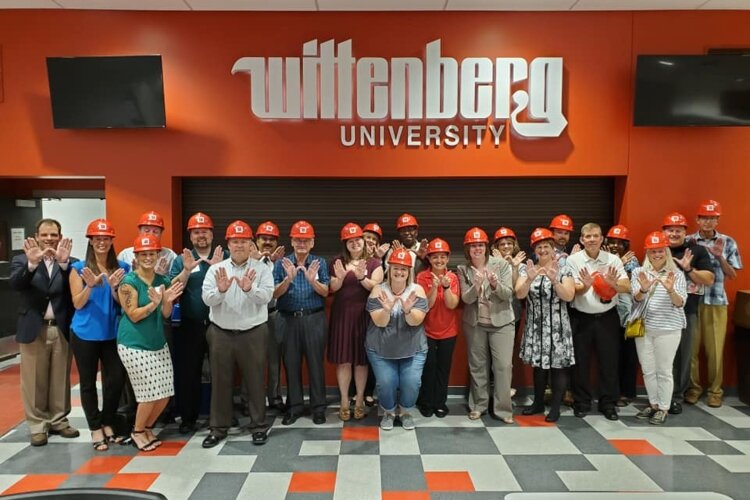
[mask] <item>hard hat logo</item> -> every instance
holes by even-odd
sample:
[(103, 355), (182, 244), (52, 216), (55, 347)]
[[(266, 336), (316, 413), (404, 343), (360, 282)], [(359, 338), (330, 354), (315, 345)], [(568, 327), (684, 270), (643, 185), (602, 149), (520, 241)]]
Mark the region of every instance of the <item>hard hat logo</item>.
[(563, 219), (562, 221), (561, 219), (561, 224), (565, 226), (568, 226), (570, 224), (568, 220), (567, 219)]
[(406, 255), (405, 252), (401, 251), (397, 254), (397, 257), (400, 259), (404, 259)]
[(402, 221), (403, 223), (407, 223), (409, 222), (409, 218), (407, 217), (402, 217)]
[(436, 242), (435, 244), (435, 248), (439, 248), (438, 249), (442, 248), (442, 242)]
[(478, 231), (474, 231), (476, 232), (473, 232), (473, 237), (479, 239), (480, 237), (480, 233)]
[(264, 229), (266, 230), (264, 231), (273, 231), (273, 227), (269, 225), (265, 225)]
[(651, 238), (651, 242), (655, 244), (658, 244), (660, 240), (658, 237), (655, 236)]
[(107, 225), (104, 223), (98, 223), (97, 226), (98, 230), (99, 230), (103, 231), (107, 229)]
[(715, 210), (715, 205), (711, 204), (707, 204), (706, 206), (706, 210), (711, 211)]
[(148, 219), (150, 221), (156, 221), (157, 219), (156, 215), (154, 214), (148, 214), (147, 220)]
[(141, 245), (146, 246), (148, 246), (150, 243), (150, 239), (148, 238), (145, 238), (141, 239)]
[(348, 230), (350, 234), (355, 234), (356, 232), (356, 228), (354, 227), (350, 227)]
[(205, 223), (205, 218), (202, 216), (196, 216), (196, 222), (201, 223)]
[(302, 226), (300, 227), (299, 228), (299, 232), (303, 234), (307, 233), (307, 227), (303, 226)]

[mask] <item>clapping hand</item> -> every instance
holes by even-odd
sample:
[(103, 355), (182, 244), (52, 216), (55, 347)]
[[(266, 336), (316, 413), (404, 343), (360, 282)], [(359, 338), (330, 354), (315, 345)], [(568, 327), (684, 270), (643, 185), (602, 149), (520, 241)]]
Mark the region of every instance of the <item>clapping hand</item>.
[(223, 248), (221, 246), (217, 246), (214, 251), (214, 252), (212, 256), (207, 262), (209, 265), (213, 265), (218, 263), (224, 260)]
[(474, 267), (473, 266), (470, 268), (474, 270), (473, 283), (474, 287), (478, 290), (481, 286), (484, 280), (486, 275), (486, 271), (482, 272), (481, 272)]
[(118, 268), (115, 272), (107, 276), (108, 283), (111, 289), (114, 290), (118, 287), (125, 275), (124, 269)]
[(714, 257), (718, 258), (722, 256), (724, 251), (725, 245), (726, 242), (724, 238), (718, 238), (713, 245), (707, 247), (709, 251)]
[(183, 259), (183, 265), (186, 270), (190, 273), (198, 266), (202, 259), (196, 260), (193, 255), (191, 251), (187, 249), (183, 249), (182, 255)]
[(341, 260), (336, 260), (333, 267), (334, 267), (334, 276), (338, 279), (343, 281), (347, 273), (347, 272)]
[(693, 256), (692, 252), (689, 248), (685, 250), (682, 258), (679, 259), (673, 256), (673, 260), (677, 263), (679, 267), (683, 270), (690, 268), (692, 262)]
[(29, 236), (24, 242), (24, 251), (28, 261), (31, 266), (36, 266), (40, 263), (42, 259), (44, 254), (35, 239)]
[(602, 274), (604, 281), (612, 287), (615, 288), (617, 284), (617, 279), (618, 275), (617, 270), (614, 266), (609, 266), (606, 272)]
[[(163, 301), (170, 304), (174, 303), (177, 298), (181, 296), (184, 286), (182, 282), (177, 281), (173, 284), (163, 292)], [(163, 289), (163, 285), (161, 288)]]
[(389, 313), (392, 311), (396, 301), (396, 297), (391, 297), (383, 290), (381, 290), (380, 294), (377, 298), (381, 305), (382, 309)]
[(95, 275), (93, 271), (88, 267), (84, 267), (81, 273), (81, 277), (85, 284), (88, 288), (92, 288), (102, 283), (102, 279), (106, 276), (106, 273), (102, 273), (99, 275)]
[(559, 272), (559, 261), (553, 260), (548, 268), (544, 270), (547, 277), (554, 283), (557, 279)]
[(70, 255), (72, 248), (72, 238), (63, 238), (59, 243), (56, 250), (53, 250), (55, 258), (59, 264), (64, 264), (69, 261)]
[(318, 277), (318, 272), (320, 268), (320, 260), (314, 260), (307, 269), (304, 273), (306, 278), (310, 284), (314, 284)]
[(387, 252), (391, 245), (387, 243), (383, 243), (375, 249), (375, 254), (378, 258), (382, 258)]
[(642, 293), (647, 293), (652, 287), (656, 280), (654, 279), (650, 279), (646, 272), (643, 271), (638, 274), (638, 280), (640, 287)]
[(255, 260), (259, 260), (261, 259), (263, 255), (262, 254), (259, 250), (256, 243), (255, 242), (251, 240), (249, 243), (250, 247), (249, 253), (249, 257)]
[(509, 261), (513, 268), (518, 268), (521, 263), (525, 260), (526, 260), (526, 255), (524, 251), (519, 251), (516, 255), (512, 257)]
[(424, 259), (426, 256), (429, 243), (429, 241), (425, 238), (421, 240), (420, 240), (418, 249), (416, 253), (417, 253), (417, 257), (420, 259)]
[(579, 278), (585, 288), (589, 288), (592, 286), (594, 278), (588, 270), (587, 268), (584, 268), (580, 270), (579, 274)]
[(635, 254), (633, 251), (629, 250), (620, 257), (621, 260), (623, 264), (624, 265), (628, 264), (635, 256)]
[(356, 277), (358, 281), (362, 281), (366, 276), (367, 269), (366, 268), (366, 264), (364, 260), (361, 260), (355, 267), (354, 271), (355, 277)]
[(288, 277), (290, 281), (294, 281), (296, 277), (298, 272), (298, 268), (293, 264), (289, 258), (284, 257), (282, 261), (282, 266)]
[(164, 275), (168, 274), (169, 268), (169, 258), (166, 256), (160, 256), (157, 261), (154, 271), (155, 273), (160, 275)]
[(227, 275), (226, 269), (222, 268), (218, 268), (214, 274), (216, 280), (216, 284), (217, 288), (220, 293), (225, 293), (230, 287), (232, 283), (233, 279)]
[(162, 301), (164, 297), (164, 292), (165, 290), (163, 284), (155, 288), (153, 287), (148, 287), (148, 296), (151, 301), (157, 308)]
[(669, 271), (666, 276), (662, 277), (658, 277), (657, 279), (667, 291), (667, 292), (671, 293), (674, 289), (675, 279), (675, 274), (673, 271)]
[(572, 255), (581, 251), (582, 249), (581, 245), (579, 243), (575, 243), (577, 244), (574, 244), (571, 250), (570, 255)]
[(235, 278), (235, 279), (240, 287), (244, 292), (249, 292), (251, 289), (254, 281), (256, 277), (256, 271), (250, 267), (239, 279)]
[(284, 246), (278, 246), (270, 255), (269, 257), (272, 262), (276, 262), (276, 261), (284, 256), (285, 248)]
[(529, 281), (533, 281), (539, 274), (540, 273), (540, 269), (534, 264), (532, 260), (529, 259), (526, 264), (526, 273)]
[(399, 249), (403, 248), (403, 244), (398, 240), (393, 240), (391, 243), (391, 247), (392, 247), (394, 251)]
[(417, 296), (416, 291), (412, 291), (406, 299), (402, 299), (402, 309), (405, 314), (409, 314), (412, 308), (416, 302), (418, 297)]

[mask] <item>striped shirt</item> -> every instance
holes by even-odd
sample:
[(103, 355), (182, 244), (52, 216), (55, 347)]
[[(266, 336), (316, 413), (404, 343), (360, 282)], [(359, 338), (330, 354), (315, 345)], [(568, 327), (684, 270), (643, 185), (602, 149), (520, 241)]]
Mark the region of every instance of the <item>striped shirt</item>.
[[(707, 239), (703, 239), (698, 232), (688, 236), (687, 239), (707, 248), (708, 249), (713, 247), (718, 239), (723, 239), (725, 243), (723, 253), (724, 258), (730, 266), (737, 270), (742, 269), (742, 265), (738, 247), (735, 240), (727, 235), (714, 231), (713, 237)], [(709, 251), (708, 251), (715, 279), (713, 285), (705, 287), (705, 291), (703, 299), (703, 303), (709, 305), (727, 305), (729, 302), (724, 288), (725, 275), (721, 267), (719, 260)]]
[[(669, 331), (680, 330), (686, 327), (686, 318), (683, 306), (674, 306), (668, 292), (660, 282), (656, 281), (653, 286), (646, 308), (645, 321), (647, 331)], [(660, 275), (665, 276), (668, 271), (664, 270), (659, 274), (652, 269), (646, 270), (642, 267), (638, 267), (632, 272), (631, 281), (631, 290), (634, 297), (641, 288), (638, 278), (642, 272), (646, 272), (649, 279), (653, 279)], [(674, 290), (683, 300), (683, 304), (687, 297), (687, 288), (684, 273), (676, 271), (675, 276)], [(639, 302), (634, 299), (634, 306)]]

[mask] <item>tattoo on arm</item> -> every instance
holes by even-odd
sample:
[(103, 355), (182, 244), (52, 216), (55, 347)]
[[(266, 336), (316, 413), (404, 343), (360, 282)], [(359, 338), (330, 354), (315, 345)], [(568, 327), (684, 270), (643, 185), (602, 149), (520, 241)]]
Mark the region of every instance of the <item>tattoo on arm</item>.
[(123, 286), (125, 287), (121, 287), (119, 291), (121, 296), (121, 299), (126, 310), (126, 311), (130, 311), (133, 307), (133, 295), (131, 287), (127, 286)]

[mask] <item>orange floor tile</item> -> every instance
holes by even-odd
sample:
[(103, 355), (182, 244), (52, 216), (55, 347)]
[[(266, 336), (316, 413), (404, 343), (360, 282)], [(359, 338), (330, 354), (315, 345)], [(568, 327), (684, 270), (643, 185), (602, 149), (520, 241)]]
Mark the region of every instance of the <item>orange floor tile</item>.
[(29, 474), (4, 491), (2, 494), (5, 495), (45, 490), (56, 489), (70, 476), (67, 474)]
[(336, 472), (293, 472), (288, 491), (288, 493), (333, 493), (335, 488), (336, 476)]
[(341, 439), (344, 441), (350, 440), (369, 441), (379, 441), (379, 427), (367, 426), (369, 427), (343, 427)]
[(381, 496), (382, 500), (430, 500), (430, 496), (429, 492), (417, 491), (392, 491), (388, 492), (383, 492)]
[(92, 458), (85, 463), (74, 473), (78, 474), (116, 474), (133, 458), (129, 456), (98, 456)]
[(645, 439), (609, 439), (609, 443), (624, 455), (663, 455), (660, 451), (654, 447)]
[(425, 472), (425, 478), (428, 490), (430, 491), (453, 492), (471, 492), (475, 491), (473, 483), (468, 473), (464, 471), (446, 472)]
[(156, 449), (152, 451), (147, 452), (145, 451), (139, 452), (139, 456), (176, 456), (182, 449), (185, 445), (187, 441), (163, 441), (161, 446)]
[(159, 473), (124, 473), (122, 474), (117, 474), (109, 481), (104, 486), (108, 488), (119, 488), (139, 490), (143, 491), (147, 490), (158, 477)]
[(539, 414), (537, 415), (531, 415), (527, 416), (521, 415), (515, 415), (514, 419), (517, 424), (522, 427), (553, 427), (557, 424), (550, 422), (545, 422), (545, 414)]

